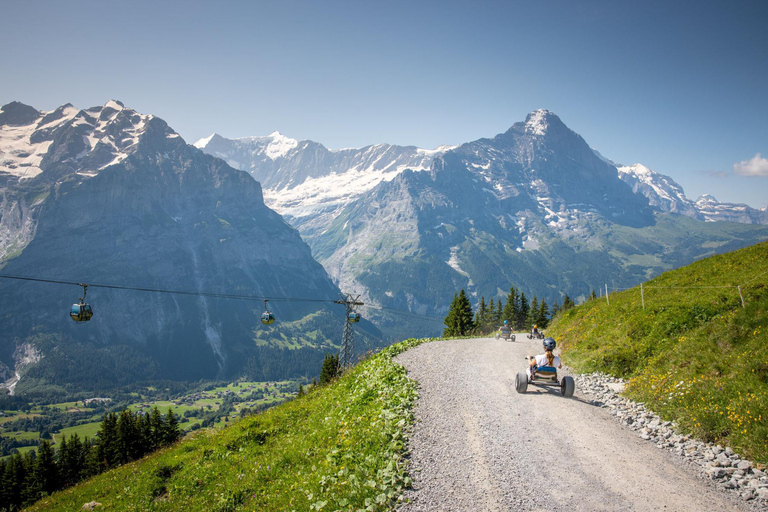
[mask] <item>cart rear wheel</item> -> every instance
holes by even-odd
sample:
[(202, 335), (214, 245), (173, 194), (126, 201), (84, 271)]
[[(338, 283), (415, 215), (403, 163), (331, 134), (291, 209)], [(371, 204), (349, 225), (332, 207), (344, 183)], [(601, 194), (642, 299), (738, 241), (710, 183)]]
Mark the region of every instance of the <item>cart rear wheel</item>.
[(575, 384), (573, 378), (570, 376), (565, 376), (561, 381), (561, 392), (564, 397), (568, 398), (572, 397), (575, 389)]
[(528, 378), (526, 372), (519, 372), (516, 376), (515, 385), (517, 393), (525, 393), (527, 389), (528, 382)]

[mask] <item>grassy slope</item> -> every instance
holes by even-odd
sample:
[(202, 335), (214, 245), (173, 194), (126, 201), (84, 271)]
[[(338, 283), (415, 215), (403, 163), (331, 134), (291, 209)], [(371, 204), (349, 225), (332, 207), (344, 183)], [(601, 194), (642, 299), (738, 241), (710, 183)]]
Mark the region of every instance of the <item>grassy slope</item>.
[(206, 431), (146, 458), (98, 476), (84, 483), (40, 501), (29, 510), (79, 510), (83, 504), (94, 500), (103, 504), (98, 510), (200, 510), (210, 511), (255, 510), (384, 510), (389, 508), (403, 487), (409, 483), (403, 460), (405, 427), (412, 421), (411, 407), (416, 395), (414, 382), (407, 378), (404, 369), (391, 360), (394, 355), (426, 340), (408, 340), (386, 349), (358, 365), (336, 382), (258, 415), (246, 418), (218, 432)]
[[(675, 421), (681, 429), (705, 440), (728, 444), (756, 462), (768, 463), (768, 287), (768, 243), (761, 243), (738, 251), (705, 259), (683, 268), (665, 273), (644, 284), (646, 310), (642, 310), (640, 288), (609, 295), (610, 306), (604, 298), (590, 301), (557, 317), (548, 332), (559, 340), (568, 364), (580, 371), (599, 371), (631, 379), (627, 388), (628, 396), (645, 404), (666, 419)], [(745, 283), (742, 287), (746, 304), (742, 309), (737, 288), (715, 288)]]

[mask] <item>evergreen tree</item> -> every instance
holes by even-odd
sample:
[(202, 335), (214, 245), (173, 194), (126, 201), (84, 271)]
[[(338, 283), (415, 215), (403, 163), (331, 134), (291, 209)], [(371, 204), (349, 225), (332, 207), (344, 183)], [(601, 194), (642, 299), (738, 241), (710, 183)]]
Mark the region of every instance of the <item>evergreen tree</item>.
[(549, 310), (547, 304), (543, 298), (540, 304), (536, 320), (536, 322), (540, 328), (544, 329), (548, 326), (549, 322)]
[(553, 318), (558, 314), (560, 310), (560, 306), (557, 301), (555, 301), (551, 308), (550, 313), (550, 317)]
[(128, 410), (124, 408), (119, 415), (117, 423), (117, 435), (116, 439), (118, 458), (118, 463), (123, 464), (135, 460), (141, 456), (139, 452), (139, 434), (137, 430), (134, 415)]
[(179, 424), (177, 414), (176, 416), (170, 407), (166, 416), (164, 432), (165, 435), (164, 440), (164, 444), (167, 445), (173, 444), (181, 438), (181, 430)]
[[(33, 489), (37, 490), (41, 493), (49, 495), (58, 489), (59, 485), (59, 480), (58, 469), (53, 448), (47, 440), (43, 440), (39, 446), (38, 454), (35, 460), (33, 472)], [(30, 503), (39, 499), (40, 495), (35, 496), (30, 493)]]
[(465, 336), (470, 334), (473, 330), (475, 326), (473, 319), (473, 314), (471, 305), (463, 288), (458, 296), (454, 295), (454, 299), (449, 310), (448, 315), (444, 321), (446, 328), (443, 335), (446, 337), (455, 336)]
[(496, 311), (494, 299), (495, 298), (491, 297), (488, 307), (487, 320), (485, 327), (492, 328), (488, 330), (495, 330), (498, 324), (496, 317)]
[[(539, 305), (538, 300), (535, 294), (533, 298), (530, 305), (529, 310), (526, 321), (528, 329), (532, 328), (533, 324), (537, 324), (538, 326), (537, 322), (539, 311)], [(538, 327), (543, 327), (539, 325)]]
[(117, 415), (114, 413), (105, 413), (98, 434), (97, 457), (100, 463), (100, 471), (103, 471), (117, 464), (119, 457), (117, 450)]
[(575, 307), (575, 305), (571, 298), (566, 294), (563, 302), (562, 309), (564, 311), (565, 311), (574, 307)]
[(597, 297), (596, 293), (594, 289), (593, 288), (590, 295), (590, 299), (596, 299)]
[(326, 354), (322, 366), (319, 379), (321, 385), (327, 384), (337, 377), (339, 372), (339, 360), (337, 355)]
[(27, 473), (22, 456), (18, 452), (9, 458), (6, 464), (3, 476), (3, 485), (5, 497), (4, 503), (9, 509), (19, 508), (22, 504), (22, 491), (26, 485)]
[(503, 309), (502, 322), (505, 320), (509, 321), (509, 323), (514, 325), (518, 316), (519, 298), (517, 290), (513, 287), (511, 287), (504, 310)]
[(161, 414), (157, 406), (155, 406), (150, 415), (151, 435), (150, 440), (148, 443), (152, 452), (162, 446), (164, 435), (164, 422)]
[(485, 326), (487, 323), (487, 316), (488, 312), (486, 304), (483, 296), (481, 296), (480, 304), (476, 312), (475, 319), (475, 324), (478, 330), (480, 331), (484, 330)]
[(522, 330), (527, 330), (528, 325), (526, 325), (528, 316), (529, 308), (528, 300), (525, 296), (524, 292), (521, 292), (519, 298), (519, 306), (517, 310), (517, 314), (515, 323), (517, 329)]
[(494, 324), (497, 326), (501, 324), (502, 323), (503, 311), (502, 299), (499, 299), (497, 305), (496, 314), (495, 312), (494, 320)]

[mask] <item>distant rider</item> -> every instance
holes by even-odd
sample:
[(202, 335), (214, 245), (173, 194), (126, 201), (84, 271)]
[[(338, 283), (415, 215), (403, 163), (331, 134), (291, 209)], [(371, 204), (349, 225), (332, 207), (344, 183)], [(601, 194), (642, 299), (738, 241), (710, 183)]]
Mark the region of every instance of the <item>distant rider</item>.
[(511, 329), (508, 324), (508, 320), (504, 320), (504, 322), (502, 326), (500, 326), (499, 330), (503, 338), (504, 337), (508, 337), (511, 333)]
[(556, 341), (550, 337), (546, 337), (543, 342), (544, 354), (540, 354), (535, 356), (528, 356), (529, 366), (526, 371), (530, 380), (537, 368), (545, 366), (554, 367), (559, 369), (562, 368), (562, 363), (560, 357), (553, 354), (553, 352), (556, 347)]

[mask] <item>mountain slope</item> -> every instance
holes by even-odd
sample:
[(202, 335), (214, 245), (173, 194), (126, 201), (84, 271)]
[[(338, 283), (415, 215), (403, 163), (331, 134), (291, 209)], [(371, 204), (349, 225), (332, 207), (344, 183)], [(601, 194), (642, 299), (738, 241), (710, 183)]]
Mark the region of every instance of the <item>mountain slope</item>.
[[(16, 162), (3, 161), (3, 203), (4, 247), (14, 246), (2, 269), (4, 274), (126, 286), (281, 298), (286, 297), (333, 301), (339, 292), (295, 230), (264, 205), (260, 185), (248, 175), (186, 144), (162, 119), (141, 115), (113, 101), (100, 108), (78, 110), (67, 105), (50, 113), (14, 115), (14, 123), (2, 128), (5, 154), (14, 154)], [(37, 353), (38, 363), (28, 368), (17, 389), (44, 383), (102, 388), (140, 380), (163, 378), (191, 380), (240, 375), (249, 367), (257, 378), (274, 378), (288, 371), (300, 375), (315, 371), (324, 351), (336, 345), (344, 321), (342, 308), (307, 302), (270, 302), (279, 322), (269, 327), (260, 324), (263, 303), (210, 298), (90, 288), (87, 297), (96, 314), (87, 325), (77, 325), (67, 318), (68, 307), (83, 291), (75, 288), (5, 280), (0, 280), (3, 320), (0, 330), (0, 359), (10, 369), (26, 353)], [(305, 347), (289, 356), (282, 347)], [(90, 372), (77, 371), (85, 363)]]
[(404, 368), (391, 360), (396, 354), (427, 340), (408, 340), (386, 349), (358, 365), (330, 385), (317, 388), (306, 395), (257, 415), (245, 418), (218, 432), (205, 431), (146, 458), (100, 475), (72, 488), (44, 498), (28, 510), (78, 510), (86, 503), (97, 500), (105, 510), (135, 509), (204, 511), (245, 509), (270, 511), (327, 509), (384, 510), (391, 508), (400, 492), (410, 482), (403, 459), (405, 429), (412, 421), (411, 407), (416, 396), (415, 383), (408, 378)]
[(764, 357), (760, 357), (768, 340), (768, 242), (707, 258), (663, 274), (639, 287), (609, 295), (609, 302), (604, 299), (591, 300), (558, 316), (548, 330), (566, 351), (569, 364), (579, 371), (599, 371), (630, 379), (627, 391), (629, 395), (687, 431), (704, 440), (730, 446), (755, 462), (768, 463), (768, 428), (764, 420), (768, 415), (768, 366)]

